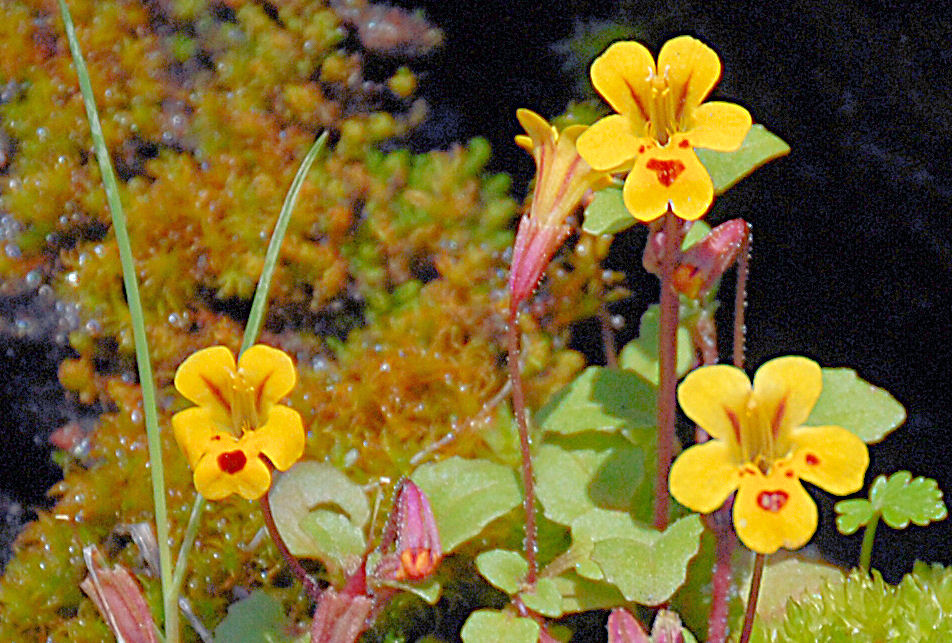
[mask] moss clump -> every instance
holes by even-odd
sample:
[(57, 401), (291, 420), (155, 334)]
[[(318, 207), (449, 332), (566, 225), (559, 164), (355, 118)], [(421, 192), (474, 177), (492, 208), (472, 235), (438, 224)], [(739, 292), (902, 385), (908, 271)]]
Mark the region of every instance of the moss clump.
[[(363, 480), (406, 473), (413, 454), (453, 430), (460, 436), (440, 453), (486, 453), (487, 404), (505, 384), (503, 339), (507, 258), (517, 206), (508, 195), (508, 177), (483, 172), (491, 150), (482, 139), (417, 156), (398, 148), (425, 116), (426, 106), (413, 96), (414, 78), (426, 72), (414, 55), (433, 46), (433, 30), (422, 29), (420, 48), (404, 44), (379, 56), (394, 56), (390, 78), (366, 79), (362, 53), (347, 35), (364, 23), (318, 2), (79, 0), (69, 2), (89, 68), (109, 148), (119, 173), (146, 314), (164, 428), (184, 403), (169, 386), (175, 368), (190, 352), (215, 343), (237, 349), (271, 228), (298, 163), (319, 131), (331, 130), (334, 147), (310, 172), (285, 239), (263, 340), (296, 355), (301, 381), (292, 400), (308, 423), (308, 458), (329, 459)], [(82, 545), (109, 543), (113, 558), (139, 571), (136, 551), (115, 536), (117, 525), (152, 520), (144, 430), (118, 255), (56, 1), (0, 3), (0, 119), (6, 156), (0, 206), (16, 225), (0, 260), (3, 279), (49, 290), (79, 311), (81, 322), (68, 338), (77, 355), (60, 366), (60, 382), (84, 404), (100, 404), (109, 411), (100, 417), (88, 455), (61, 455), (66, 477), (52, 492), (57, 504), (23, 532), (0, 584), (0, 640), (100, 641), (104, 628), (80, 590)], [(201, 620), (212, 627), (233, 597), (259, 585), (286, 599), (294, 618), (306, 608), (286, 586), (276, 554), (267, 544), (248, 550), (262, 523), (254, 504), (232, 501), (215, 504), (204, 517), (185, 591)], [(523, 317), (531, 400), (541, 401), (583, 365), (580, 356), (564, 348), (570, 324), (595, 311), (611, 278), (598, 267), (605, 243), (583, 238), (564, 256), (536, 302), (537, 321)], [(180, 540), (194, 493), (183, 460), (168, 437), (165, 448), (172, 538)], [(158, 597), (158, 581), (139, 573), (151, 601)]]
[(856, 641), (860, 643), (884, 641), (911, 641), (940, 643), (952, 639), (952, 569), (917, 562), (912, 573), (906, 575), (897, 586), (887, 585), (875, 569), (870, 576), (856, 569), (841, 582), (828, 585), (820, 592), (788, 603), (784, 620), (775, 626), (757, 625), (751, 641), (788, 641), (793, 643), (821, 641)]

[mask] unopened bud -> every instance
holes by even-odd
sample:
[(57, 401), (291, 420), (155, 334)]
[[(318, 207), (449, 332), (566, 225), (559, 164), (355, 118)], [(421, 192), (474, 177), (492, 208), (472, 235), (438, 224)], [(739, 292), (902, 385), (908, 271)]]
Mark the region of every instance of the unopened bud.
[(622, 608), (615, 608), (610, 614), (607, 626), (609, 643), (650, 643), (651, 640), (642, 628), (639, 622), (626, 610)]
[[(427, 497), (413, 481), (406, 478), (398, 489), (390, 522), (381, 543), (381, 549), (385, 552), (374, 572), (374, 576), (386, 580), (405, 581), (418, 581), (432, 574), (442, 559), (442, 551), (438, 529)], [(394, 551), (386, 552), (394, 544)]]
[(83, 549), (83, 555), (89, 574), (80, 584), (81, 588), (90, 598), (119, 641), (130, 643), (157, 643), (156, 630), (150, 609), (139, 584), (129, 571), (123, 567), (117, 565), (110, 569), (104, 567), (103, 557), (95, 546), (88, 546)]

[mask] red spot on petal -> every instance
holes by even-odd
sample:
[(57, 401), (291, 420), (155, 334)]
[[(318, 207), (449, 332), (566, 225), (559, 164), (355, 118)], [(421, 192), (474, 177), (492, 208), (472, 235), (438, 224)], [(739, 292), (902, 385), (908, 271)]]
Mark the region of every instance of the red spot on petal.
[(779, 512), (785, 505), (789, 499), (789, 494), (781, 489), (776, 491), (762, 491), (757, 497), (757, 503), (760, 508), (772, 512)]
[(806, 464), (813, 466), (817, 465), (820, 461), (818, 457), (814, 454), (808, 453), (805, 457)]
[(217, 461), (219, 467), (223, 472), (234, 475), (242, 470), (245, 466), (247, 462), (247, 458), (244, 452), (239, 450), (218, 454)]
[(678, 145), (681, 148), (686, 148), (690, 147), (690, 143), (689, 140), (685, 139), (681, 141), (680, 141)]
[(672, 160), (650, 159), (646, 165), (647, 169), (656, 173), (658, 181), (666, 187), (671, 186), (685, 169), (687, 167), (679, 160)]
[(785, 471), (785, 476), (788, 478), (793, 478), (795, 475), (793, 471), (789, 470)]
[(645, 151), (645, 147), (646, 146), (643, 145), (639, 146), (638, 151), (639, 154), (643, 154)]

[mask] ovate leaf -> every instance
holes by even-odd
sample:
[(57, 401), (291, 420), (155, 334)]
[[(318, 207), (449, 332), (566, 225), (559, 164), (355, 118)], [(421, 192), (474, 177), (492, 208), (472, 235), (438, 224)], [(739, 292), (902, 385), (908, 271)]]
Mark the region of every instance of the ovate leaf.
[(443, 553), (449, 553), (464, 542), (478, 535), (489, 522), (511, 510), (522, 502), (521, 492), (512, 469), (484, 460), (453, 457), (438, 463), (423, 465), (410, 476), (426, 495), (429, 500), (439, 531)]
[(285, 633), (287, 625), (284, 609), (281, 602), (260, 590), (256, 590), (247, 597), (229, 606), (226, 616), (215, 629), (214, 636), (215, 643), (283, 643), (292, 640)]
[(540, 635), (539, 625), (532, 619), (519, 617), (507, 612), (486, 609), (476, 611), (470, 614), (465, 623), (460, 634), (464, 643), (537, 643)]
[[(652, 384), (657, 388), (659, 379), (659, 346), (658, 342), (660, 309), (658, 305), (651, 305), (641, 317), (638, 337), (625, 345), (619, 356), (619, 366), (623, 369), (633, 371)], [(679, 377), (685, 374), (692, 367), (694, 360), (694, 351), (690, 333), (686, 327), (679, 325), (677, 331), (676, 371)]]
[(370, 516), (369, 504), (363, 489), (330, 464), (311, 461), (302, 461), (280, 476), (269, 493), (269, 497), (275, 521), (279, 531), (293, 554), (300, 557), (316, 558), (333, 564), (335, 552), (349, 549), (349, 545), (333, 542), (319, 542), (303, 528), (302, 522), (309, 513), (315, 510), (323, 510), (343, 516), (356, 531), (362, 531)]
[(538, 413), (535, 419), (537, 424), (545, 431), (567, 435), (591, 431), (616, 432), (623, 428), (652, 429), (656, 423), (655, 391), (648, 383), (634, 373), (593, 366), (588, 368), (552, 398)]
[(520, 597), (524, 604), (531, 610), (549, 618), (557, 618), (563, 615), (562, 598), (558, 586), (553, 578), (542, 577), (538, 579), (533, 592), (520, 592)]
[(636, 527), (637, 533), (619, 537), (611, 537), (594, 543), (592, 558), (603, 571), (605, 580), (616, 586), (628, 600), (647, 605), (658, 605), (668, 600), (679, 586), (685, 582), (688, 563), (698, 552), (703, 527), (699, 515), (693, 514), (675, 522), (663, 533), (651, 529)]
[(845, 368), (823, 368), (822, 372), (823, 376), (823, 389), (815, 407), (805, 424), (811, 426), (836, 425), (841, 426), (853, 432), (867, 443), (874, 443), (879, 441), (904, 422), (906, 416), (904, 407), (885, 390), (874, 386), (859, 378), (853, 369)]
[(300, 525), (320, 548), (319, 558), (332, 570), (340, 570), (345, 575), (352, 573), (359, 565), (363, 555), (367, 548), (363, 530), (352, 523), (348, 516), (338, 512), (324, 509), (316, 509), (301, 519)]
[(609, 187), (596, 192), (593, 199), (584, 212), (584, 219), (582, 227), (584, 231), (594, 235), (615, 234), (630, 227), (636, 223), (635, 219), (627, 209), (624, 203), (621, 188)]
[(515, 595), (522, 585), (528, 572), (528, 562), (517, 552), (496, 549), (479, 554), (476, 559), (476, 566), (482, 576), (494, 586), (510, 595)]
[(742, 144), (737, 150), (730, 152), (719, 152), (703, 149), (696, 149), (697, 156), (710, 174), (716, 195), (720, 195), (757, 168), (790, 152), (790, 148), (787, 143), (761, 125), (755, 124), (751, 128)]

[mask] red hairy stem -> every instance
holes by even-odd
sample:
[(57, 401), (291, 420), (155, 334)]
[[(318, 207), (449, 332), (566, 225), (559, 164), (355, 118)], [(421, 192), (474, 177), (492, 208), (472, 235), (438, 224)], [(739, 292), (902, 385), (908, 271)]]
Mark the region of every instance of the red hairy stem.
[(752, 242), (752, 233), (748, 227), (748, 232), (740, 248), (737, 260), (737, 278), (735, 294), (734, 316), (733, 351), (733, 365), (739, 368), (744, 369), (746, 332), (745, 315), (747, 302), (746, 297), (747, 282), (749, 271), (750, 249)]
[(750, 590), (748, 598), (743, 627), (739, 643), (748, 643), (752, 630), (763, 572), (767, 555), (758, 553), (755, 558), (751, 581)]
[(654, 527), (663, 531), (668, 525), (669, 503), (668, 478), (672, 457), (675, 432), (677, 330), (679, 310), (679, 299), (673, 285), (673, 275), (681, 241), (681, 228), (677, 218), (669, 208), (664, 217), (664, 253), (662, 257), (659, 332), (659, 387), (657, 403), (658, 436), (657, 443), (658, 457), (655, 490)]
[(524, 490), (525, 532), (524, 546), (528, 569), (525, 583), (532, 588), (537, 580), (537, 529), (536, 525), (534, 479), (531, 451), (531, 445), (522, 382), (520, 362), (520, 338), (518, 326), (518, 311), (513, 307), (510, 311), (508, 334), (508, 361), (512, 391), (513, 411), (515, 415), (519, 432)]
[(309, 597), (316, 603), (321, 599), (321, 591), (309, 576), (295, 556), (291, 552), (280, 534), (275, 523), (271, 510), (268, 494), (266, 492), (259, 500), (267, 530), (272, 540), (294, 574), (302, 584)]

